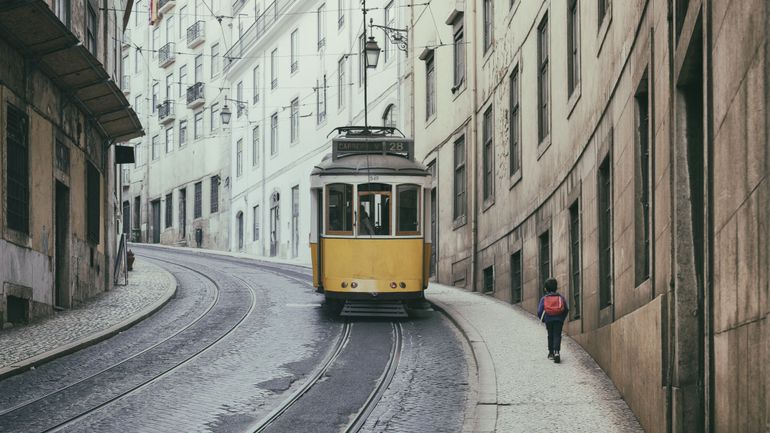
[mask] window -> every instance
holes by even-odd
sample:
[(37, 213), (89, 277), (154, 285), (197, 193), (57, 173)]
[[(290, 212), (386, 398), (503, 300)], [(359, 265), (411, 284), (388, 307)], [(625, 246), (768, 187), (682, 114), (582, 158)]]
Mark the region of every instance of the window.
[(494, 266), (489, 266), (483, 270), (483, 290), (485, 293), (494, 292)]
[(57, 16), (65, 26), (70, 27), (71, 23), (71, 5), (70, 0), (57, 0), (55, 6), (55, 12)]
[(337, 4), (338, 14), (338, 29), (342, 28), (344, 24), (344, 0), (338, 0)]
[(520, 97), (519, 70), (517, 65), (514, 69), (510, 77), (510, 123), (509, 127), (510, 133), (510, 177), (519, 172), (521, 165), (521, 127), (520, 104)]
[(436, 103), (435, 80), (435, 69), (433, 52), (431, 52), (426, 59), (425, 63), (426, 67), (426, 119), (429, 119), (436, 114)]
[(159, 83), (155, 82), (152, 87), (152, 111), (153, 115), (156, 111), (159, 103)]
[(360, 184), (358, 190), (359, 199), (358, 220), (358, 234), (364, 236), (386, 236), (391, 235), (390, 223), (391, 207), (391, 185), (378, 183)]
[(171, 227), (173, 223), (173, 201), (172, 197), (173, 197), (172, 193), (168, 193), (165, 197), (165, 228)]
[(194, 114), (194, 138), (197, 139), (201, 138), (203, 133), (203, 111), (200, 111)]
[(545, 281), (551, 277), (551, 267), (550, 244), (550, 236), (548, 231), (546, 231), (539, 236), (539, 285), (540, 289), (544, 288)]
[[(236, 86), (236, 97), (237, 101), (244, 101), (243, 96), (243, 82), (239, 81)], [(245, 105), (240, 102), (236, 102), (236, 115), (239, 119), (243, 113), (245, 109)]]
[(319, 82), (317, 81), (316, 91), (316, 95), (317, 109), (316, 107), (317, 115), (317, 123), (319, 124), (323, 123), (326, 119), (326, 77), (324, 74), (322, 86), (323, 87), (319, 87)]
[(174, 145), (174, 128), (172, 127), (168, 127), (165, 131), (165, 137), (166, 153), (173, 151)]
[(463, 136), (454, 142), (454, 196), (453, 215), (454, 221), (466, 215), (466, 162), (465, 141)]
[(182, 65), (179, 70), (178, 94), (183, 96), (187, 85), (187, 65)]
[(196, 182), (194, 185), (194, 218), (200, 218), (202, 215), (202, 182)]
[(338, 98), (338, 109), (344, 108), (345, 103), (345, 91), (346, 87), (345, 78), (346, 60), (346, 56), (344, 56), (339, 59), (338, 64), (338, 82), (337, 86)]
[(602, 24), (606, 15), (610, 8), (610, 1), (612, 0), (597, 0), (598, 2), (598, 20), (599, 26), (600, 28)]
[(299, 100), (300, 99), (296, 98), (291, 101), (290, 106), (290, 115), (291, 131), (290, 133), (291, 143), (295, 143), (298, 141), (299, 129)]
[(236, 176), (239, 177), (243, 174), (243, 140), (238, 138), (236, 146)]
[(259, 102), (260, 96), (260, 79), (259, 75), (260, 73), (260, 69), (259, 64), (253, 68), (252, 74), (253, 86), (253, 103), (255, 104)]
[(609, 306), (612, 302), (612, 286), (613, 282), (612, 271), (612, 224), (613, 220), (612, 195), (612, 175), (609, 156), (604, 158), (603, 162), (600, 164), (598, 172), (598, 214), (599, 270), (599, 285), (600, 309)]
[(419, 234), (419, 213), (420, 187), (416, 185), (398, 185), (396, 189), (397, 193), (397, 235), (415, 235)]
[(277, 69), (277, 48), (271, 51), (271, 89), (275, 89), (278, 84)]
[(453, 93), (460, 87), (465, 77), (465, 48), (464, 29), (461, 24), (454, 33), (453, 41), (454, 69), (453, 67), (454, 84)]
[(219, 63), (220, 65), (219, 56), (219, 43), (214, 43), (211, 48), (211, 78), (215, 77), (219, 72)]
[(650, 180), (650, 149), (649, 140), (650, 122), (648, 102), (647, 80), (645, 76), (636, 95), (636, 113), (637, 139), (636, 162), (637, 172), (635, 209), (636, 229), (635, 241), (636, 245), (635, 252), (636, 286), (650, 278), (650, 265), (651, 261), (650, 254), (651, 249), (650, 228), (651, 191)]
[(219, 191), (220, 177), (217, 175), (215, 175), (210, 178), (210, 213), (217, 213), (219, 204)]
[(186, 143), (187, 133), (187, 122), (188, 121), (184, 120), (179, 122), (179, 148), (183, 147)]
[(510, 256), (511, 288), (511, 304), (520, 303), (522, 300), (522, 268), (521, 251), (517, 251)]
[(492, 45), (493, 37), (494, 20), (493, 11), (493, 0), (483, 0), (483, 43), (484, 53), (488, 52)]
[(252, 131), (252, 165), (256, 167), (259, 163), (260, 149), (260, 130), (259, 126), (255, 126)]
[(140, 73), (141, 69), (141, 61), (140, 63), (141, 55), (141, 48), (136, 48), (134, 57), (135, 63), (135, 73)]
[[(90, 52), (96, 56), (97, 54), (97, 43), (98, 23), (96, 11), (93, 8), (89, 3), (87, 7), (87, 14), (86, 45)], [(158, 47), (153, 47), (154, 50)]]
[(139, 143), (134, 146), (135, 158), (135, 168), (140, 166), (142, 165), (144, 161), (142, 159), (143, 155), (141, 151), (143, 147), (142, 147), (141, 143)]
[(259, 205), (253, 206), (252, 217), (253, 224), (252, 241), (258, 241), (260, 236), (260, 218)]
[(153, 57), (157, 55), (157, 52), (160, 47), (160, 29), (161, 28), (157, 27), (153, 29), (152, 36), (152, 45)]
[(196, 83), (202, 82), (203, 76), (202, 78), (203, 66), (203, 56), (204, 55), (200, 54), (195, 57), (194, 64), (194, 78)]
[(549, 45), (548, 18), (546, 14), (538, 27), (538, 121), (539, 141), (541, 142), (549, 135), (550, 129), (550, 89), (549, 66)]
[(100, 240), (100, 221), (101, 199), (101, 175), (95, 166), (91, 162), (87, 162), (87, 167), (86, 214), (87, 240), (94, 244), (99, 244)]
[(330, 184), (327, 188), (327, 202), (326, 229), (326, 234), (337, 234), (352, 235), (353, 231), (353, 186), (348, 184)]
[(570, 0), (568, 7), (568, 23), (567, 30), (568, 42), (567, 46), (568, 52), (568, 95), (572, 95), (574, 91), (577, 87), (580, 81), (580, 51), (579, 0)]
[(570, 225), (570, 283), (573, 308), (571, 309), (573, 318), (580, 318), (580, 303), (582, 287), (581, 272), (582, 268), (580, 218), (580, 204), (578, 199), (569, 207)]
[(359, 65), (359, 78), (358, 82), (360, 88), (364, 80), (366, 55), (365, 50), (365, 37), (363, 32), (359, 37), (359, 48), (358, 52), (359, 56), (358, 55)]
[(295, 29), (290, 36), (290, 73), (297, 71), (298, 67), (298, 62), (297, 58), (298, 50), (298, 30)]
[(271, 155), (276, 155), (278, 151), (278, 114), (274, 113), (271, 117)]
[(493, 198), (494, 192), (494, 156), (493, 133), (493, 118), (492, 105), (485, 111), (483, 119), (483, 144), (484, 148), (483, 159), (483, 197), (485, 201)]
[(142, 95), (140, 94), (135, 97), (134, 105), (133, 107), (137, 115), (141, 115), (143, 112), (144, 100), (142, 99)]
[(210, 122), (210, 128), (212, 132), (218, 128), (219, 114), (219, 110), (218, 103), (215, 103), (211, 105), (210, 113), (211, 117)]
[(186, 32), (188, 27), (189, 19), (187, 11), (187, 5), (180, 7), (179, 12), (180, 19), (179, 34), (179, 38), (181, 39), (186, 37)]
[(383, 115), (383, 125), (387, 127), (391, 127), (396, 128), (396, 123), (395, 116), (396, 108), (394, 104), (390, 104), (386, 109)]
[[(395, 19), (394, 12), (394, 3), (392, 0), (384, 7), (384, 26), (393, 28)], [(384, 56), (384, 62), (387, 63), (392, 57), (391, 51), (392, 51), (391, 43), (388, 41), (386, 41), (383, 46)]]
[(166, 43), (173, 42), (174, 38), (173, 36), (174, 34), (174, 15), (167, 15), (165, 19), (166, 19)]
[(155, 160), (159, 158), (159, 137), (160, 136), (156, 135), (152, 137), (151, 151), (152, 153), (152, 159)]
[(324, 3), (317, 10), (317, 47), (320, 51), (326, 44), (325, 35), (326, 37), (326, 7)]
[(30, 196), (29, 179), (30, 175), (29, 168), (29, 140), (28, 135), (29, 120), (25, 112), (7, 104), (6, 155), (7, 160), (6, 183), (7, 187), (6, 198), (6, 223), (8, 228), (22, 233), (29, 234), (29, 208)]

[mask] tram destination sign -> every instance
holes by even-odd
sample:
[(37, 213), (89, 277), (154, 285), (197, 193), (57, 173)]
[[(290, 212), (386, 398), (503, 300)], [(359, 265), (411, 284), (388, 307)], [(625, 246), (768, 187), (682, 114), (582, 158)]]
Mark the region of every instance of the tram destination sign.
[(360, 154), (384, 154), (400, 156), (411, 160), (413, 157), (413, 140), (334, 140), (333, 145), (333, 159)]

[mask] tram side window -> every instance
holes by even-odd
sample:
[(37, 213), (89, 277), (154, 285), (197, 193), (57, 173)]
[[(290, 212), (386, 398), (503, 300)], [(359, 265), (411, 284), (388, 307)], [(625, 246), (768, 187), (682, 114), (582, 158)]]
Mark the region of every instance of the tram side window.
[(358, 234), (364, 236), (387, 236), (391, 234), (390, 222), (391, 202), (391, 185), (377, 183), (359, 184)]
[(327, 233), (332, 234), (345, 234), (352, 235), (353, 215), (353, 189), (352, 185), (346, 184), (332, 184), (328, 186), (328, 194)]
[(416, 185), (399, 185), (397, 188), (397, 219), (398, 235), (414, 235), (419, 234), (419, 194), (420, 188)]

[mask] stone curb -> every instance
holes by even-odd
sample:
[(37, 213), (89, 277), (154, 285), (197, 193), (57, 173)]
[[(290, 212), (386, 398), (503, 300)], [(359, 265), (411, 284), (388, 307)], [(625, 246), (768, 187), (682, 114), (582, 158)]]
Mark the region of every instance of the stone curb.
[(470, 415), (473, 424), (470, 431), (477, 433), (495, 432), (497, 421), (497, 388), (495, 368), (491, 355), (484, 339), (472, 324), (456, 309), (447, 303), (427, 298), (434, 308), (444, 314), (461, 332), (468, 342), (474, 357), (477, 368), (478, 380), (477, 400)]
[(168, 288), (164, 294), (154, 303), (146, 307), (132, 316), (110, 327), (88, 335), (80, 339), (66, 344), (24, 360), (7, 367), (0, 368), (0, 380), (16, 375), (60, 357), (67, 355), (109, 338), (129, 328), (153, 314), (161, 308), (176, 295), (178, 288), (178, 283), (173, 275), (164, 269), (163, 270), (168, 281)]
[(163, 249), (175, 251), (182, 251), (197, 254), (212, 254), (227, 257), (251, 260), (271, 264), (287, 265), (310, 269), (312, 268), (312, 264), (308, 263), (298, 262), (261, 256), (257, 256), (246, 253), (224, 251), (200, 248), (174, 246), (170, 245), (142, 243), (135, 243), (131, 242), (128, 246), (135, 247), (153, 249)]

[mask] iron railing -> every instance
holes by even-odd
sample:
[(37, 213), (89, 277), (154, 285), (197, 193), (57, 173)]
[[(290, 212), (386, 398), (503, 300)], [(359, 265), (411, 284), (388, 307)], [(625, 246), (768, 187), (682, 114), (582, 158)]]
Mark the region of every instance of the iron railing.
[(205, 25), (204, 21), (198, 21), (188, 27), (187, 32), (187, 43), (188, 47), (193, 45), (200, 41), (203, 41), (205, 34)]
[(188, 105), (200, 99), (201, 101), (204, 97), (204, 83), (198, 82), (193, 85), (187, 88), (187, 95), (186, 99)]
[(224, 55), (225, 61), (225, 71), (229, 70), (243, 55), (252, 46), (261, 38), (262, 38), (275, 22), (283, 16), (285, 12), (296, 0), (274, 0), (237, 41), (233, 45)]
[(159, 120), (162, 122), (167, 119), (170, 119), (174, 117), (174, 101), (171, 100), (167, 100), (158, 105), (158, 112)]
[(174, 42), (170, 42), (161, 47), (158, 53), (159, 62), (159, 66), (163, 67), (173, 62), (175, 59)]

